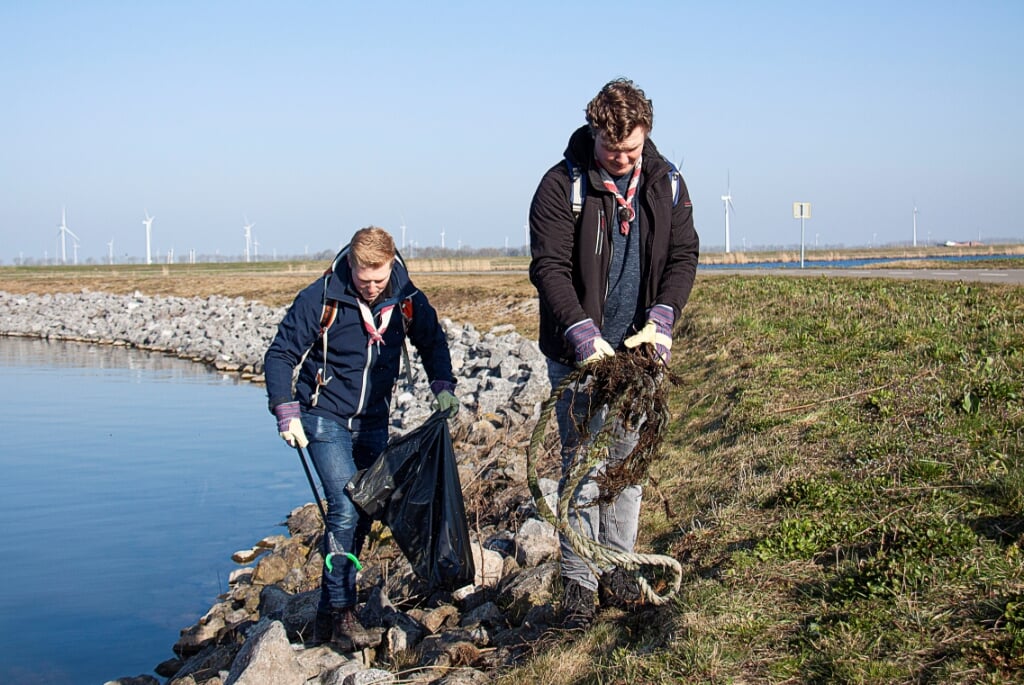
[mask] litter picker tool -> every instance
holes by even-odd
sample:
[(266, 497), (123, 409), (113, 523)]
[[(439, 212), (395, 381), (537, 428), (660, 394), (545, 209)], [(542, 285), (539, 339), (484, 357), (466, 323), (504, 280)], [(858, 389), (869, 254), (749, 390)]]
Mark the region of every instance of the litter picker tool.
[(353, 564), (357, 571), (362, 570), (363, 566), (354, 554), (344, 551), (336, 542), (327, 525), (327, 516), (302, 447), (296, 444), (296, 448), (315, 501), (320, 512), (324, 525), (324, 531), (325, 549), (324, 562), (328, 572), (333, 572), (333, 557), (338, 555), (348, 558)]

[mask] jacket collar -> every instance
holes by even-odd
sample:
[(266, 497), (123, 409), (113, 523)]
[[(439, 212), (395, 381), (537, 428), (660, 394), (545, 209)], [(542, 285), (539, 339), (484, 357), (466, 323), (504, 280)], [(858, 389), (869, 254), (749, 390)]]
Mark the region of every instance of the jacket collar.
[[(355, 304), (358, 297), (351, 285), (351, 268), (348, 261), (348, 253), (351, 246), (345, 246), (336, 256), (332, 264), (330, 280), (327, 285), (326, 297), (334, 300)], [(392, 268), (389, 286), (390, 294), (385, 298), (379, 299), (373, 308), (376, 309), (385, 304), (409, 297), (415, 290), (401, 255), (396, 252), (396, 257)]]
[[(599, 189), (603, 189), (594, 162), (594, 138), (588, 125), (583, 125), (572, 134), (563, 155), (574, 165), (587, 170), (592, 173), (591, 184)], [(649, 136), (644, 143), (643, 160), (643, 174), (646, 179), (656, 178), (666, 175), (669, 170), (668, 165)]]

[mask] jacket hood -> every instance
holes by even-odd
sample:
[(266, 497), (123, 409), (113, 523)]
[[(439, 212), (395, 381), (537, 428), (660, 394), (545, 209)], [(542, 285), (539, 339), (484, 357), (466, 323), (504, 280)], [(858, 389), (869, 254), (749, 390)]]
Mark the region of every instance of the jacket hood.
[[(326, 296), (331, 299), (342, 301), (354, 301), (357, 295), (352, 287), (352, 271), (348, 260), (349, 244), (336, 255), (330, 270), (333, 276), (328, 282)], [(410, 279), (407, 268), (400, 254), (396, 251), (395, 259), (392, 268), (389, 286), (391, 292), (385, 301), (405, 299), (417, 291)]]
[[(575, 166), (590, 170), (594, 162), (594, 149), (595, 141), (588, 125), (583, 125), (571, 135), (563, 156)], [(661, 154), (649, 136), (644, 143), (643, 160), (643, 170), (653, 176), (660, 176), (668, 173), (669, 169), (668, 164)]]

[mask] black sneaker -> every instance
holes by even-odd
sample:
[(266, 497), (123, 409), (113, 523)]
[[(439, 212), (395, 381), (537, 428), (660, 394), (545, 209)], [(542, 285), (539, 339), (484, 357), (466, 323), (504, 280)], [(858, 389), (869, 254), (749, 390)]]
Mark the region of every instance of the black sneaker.
[(599, 603), (603, 607), (610, 607), (625, 610), (635, 610), (643, 604), (643, 598), (635, 573), (619, 567), (615, 567), (601, 575), (598, 588)]
[(589, 627), (595, 618), (595, 592), (574, 581), (570, 580), (565, 583), (562, 604), (562, 627), (566, 630), (583, 630)]

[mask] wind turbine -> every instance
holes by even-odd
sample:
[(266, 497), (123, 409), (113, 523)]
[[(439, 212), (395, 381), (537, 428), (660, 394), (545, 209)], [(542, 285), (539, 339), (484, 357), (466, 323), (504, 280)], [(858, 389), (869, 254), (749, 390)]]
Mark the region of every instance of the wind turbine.
[(401, 223), (400, 227), (401, 233), (401, 248), (404, 253), (406, 246), (406, 226), (404, 220), (404, 214), (401, 217)]
[(445, 232), (443, 228), (441, 229), (440, 235), (441, 243), (440, 245), (442, 252), (445, 248)]
[(248, 222), (247, 218), (244, 217), (245, 222), (244, 226), (245, 246), (245, 262), (250, 262), (250, 249), (252, 237), (251, 230), (255, 224)]
[(916, 247), (917, 245), (917, 217), (918, 211), (915, 201), (913, 208), (913, 246)]
[[(66, 264), (66, 237), (69, 233), (77, 245), (79, 241), (78, 236), (66, 226), (66, 209), (62, 209), (62, 221), (58, 229), (61, 241), (61, 263)], [(75, 262), (77, 265), (77, 251), (75, 251)]]
[(107, 242), (108, 250), (108, 262), (111, 266), (113, 263), (113, 246), (114, 242), (112, 238), (111, 240)]
[(146, 218), (141, 222), (145, 225), (146, 237), (146, 264), (148, 265), (152, 264), (151, 249), (151, 228), (154, 217), (149, 216), (148, 210), (144, 210)]
[(731, 192), (731, 186), (729, 172), (727, 172), (727, 193), (720, 197), (724, 204), (725, 220), (725, 253), (730, 253), (730, 210), (735, 211), (732, 201)]

